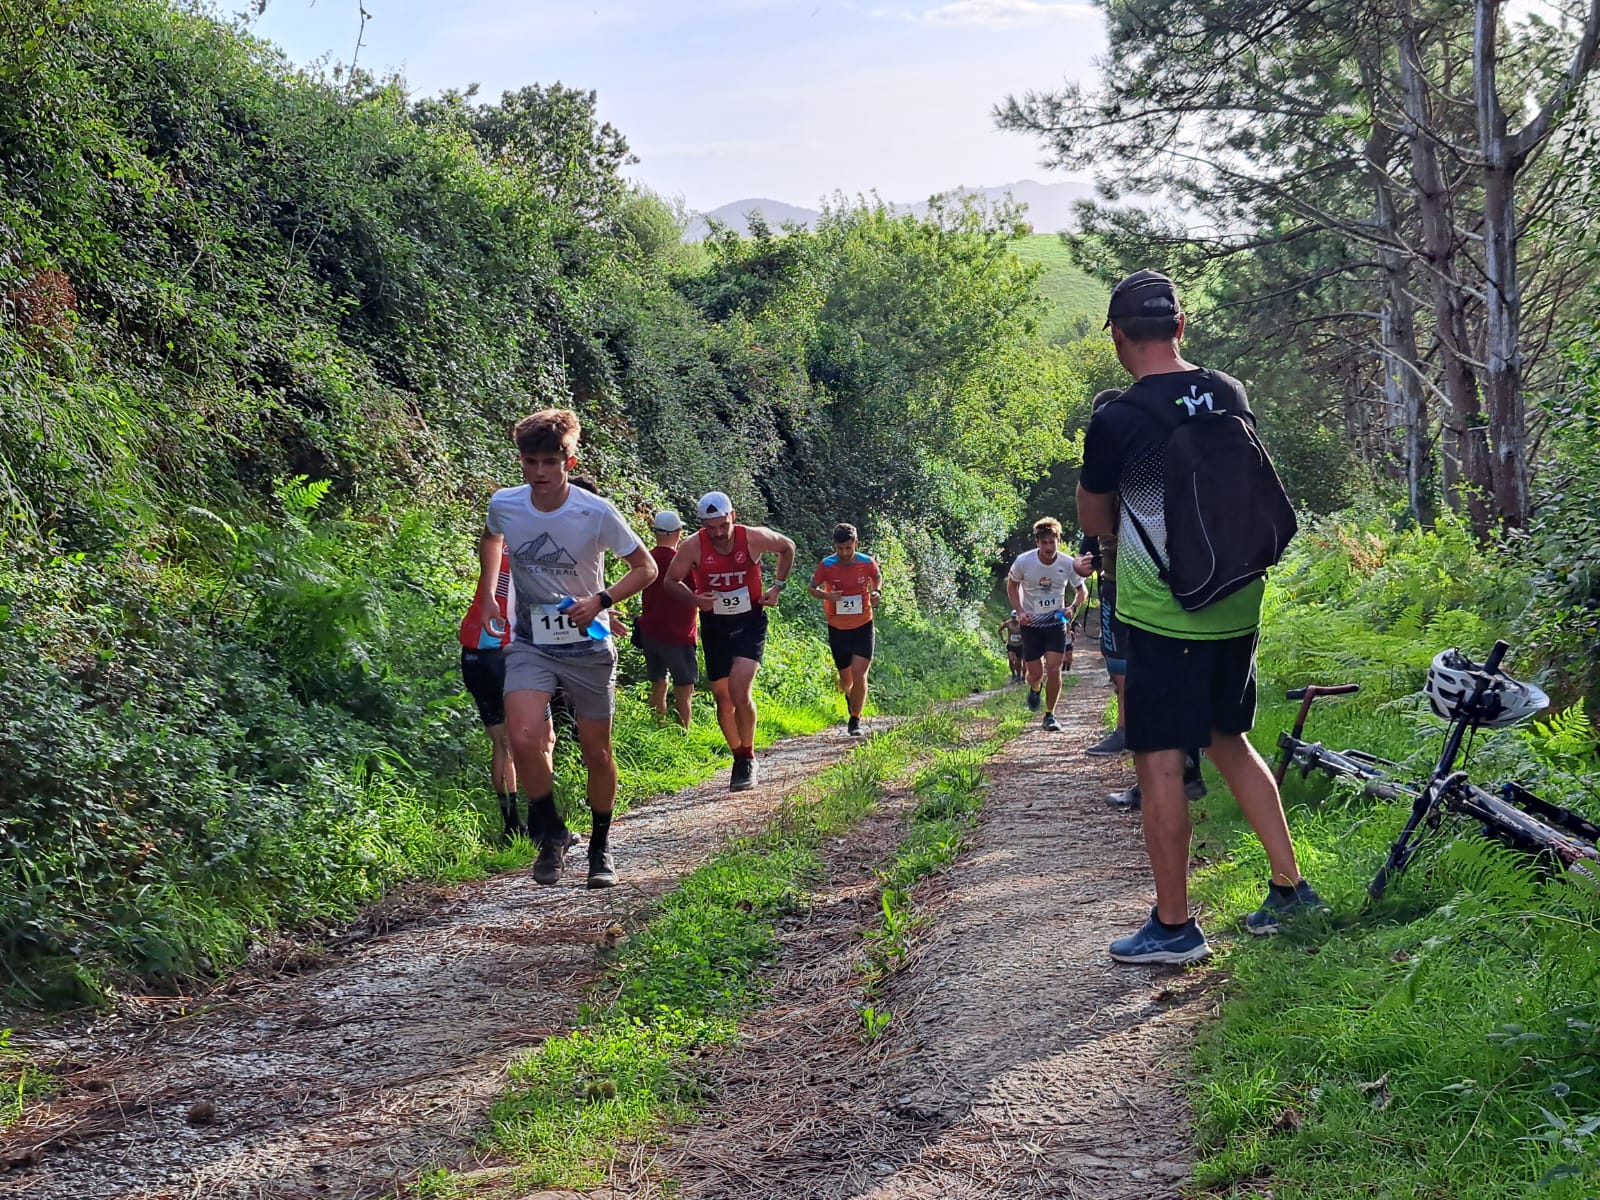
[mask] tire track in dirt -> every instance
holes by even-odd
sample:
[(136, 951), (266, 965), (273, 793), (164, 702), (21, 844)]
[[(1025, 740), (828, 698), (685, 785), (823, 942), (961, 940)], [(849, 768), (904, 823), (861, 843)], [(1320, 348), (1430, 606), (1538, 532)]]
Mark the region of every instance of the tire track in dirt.
[[(0, 1195), (42, 1200), (165, 1200), (180, 1197), (250, 1197), (265, 1200), (379, 1197), (429, 1163), (458, 1161), (469, 1152), (489, 1106), (506, 1086), (505, 1064), (520, 1050), (572, 1029), (587, 988), (604, 970), (597, 943), (609, 925), (624, 924), (732, 837), (766, 824), (783, 798), (862, 743), (832, 730), (779, 743), (763, 754), (759, 787), (730, 796), (723, 777), (631, 809), (613, 829), (621, 885), (612, 891), (588, 892), (580, 847), (559, 886), (541, 889), (524, 869), (441, 893), (446, 899), (413, 923), (315, 963), (305, 973), (245, 982), (223, 994), (143, 1005), (149, 1015), (103, 1018), (70, 1035), (18, 1041), (62, 1078), (62, 1091), (0, 1140), (0, 1163), (19, 1163), (0, 1175)], [(881, 718), (866, 724), (881, 731), (896, 722)]]
[(1115, 965), (1105, 947), (1146, 917), (1153, 895), (1138, 819), (1106, 808), (1104, 795), (1131, 782), (1123, 761), (1088, 758), (1109, 693), (1086, 679), (1062, 695), (1062, 733), (1051, 736), (1034, 724), (990, 760), (988, 800), (970, 847), (949, 870), (913, 891), (916, 908), (927, 920), (909, 965), (889, 985), (879, 1006), (895, 1014), (888, 1032), (870, 1046), (861, 1044), (855, 964), (873, 916), (872, 858), (840, 862), (831, 895), (818, 903), (806, 929), (791, 934), (771, 1003), (743, 1025), (740, 1049), (713, 1066), (714, 1112), (675, 1137), (650, 1170), (616, 1182), (617, 1195), (735, 1199), (798, 1196), (870, 1200), (1034, 1198), (1077, 1200), (1169, 1200), (1190, 1173), (1189, 1114), (1178, 1090), (1194, 1025), (1209, 1012), (1206, 972)]

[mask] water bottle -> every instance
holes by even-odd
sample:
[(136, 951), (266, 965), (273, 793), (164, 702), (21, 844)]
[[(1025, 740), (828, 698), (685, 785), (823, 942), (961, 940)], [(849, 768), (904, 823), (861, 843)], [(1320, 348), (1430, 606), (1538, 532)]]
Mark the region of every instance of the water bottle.
[[(591, 622), (586, 632), (588, 637), (598, 641), (603, 640), (609, 636), (610, 632), (606, 623), (597, 615)], [(565, 612), (575, 604), (575, 599), (570, 596), (566, 596), (557, 605), (558, 611)]]

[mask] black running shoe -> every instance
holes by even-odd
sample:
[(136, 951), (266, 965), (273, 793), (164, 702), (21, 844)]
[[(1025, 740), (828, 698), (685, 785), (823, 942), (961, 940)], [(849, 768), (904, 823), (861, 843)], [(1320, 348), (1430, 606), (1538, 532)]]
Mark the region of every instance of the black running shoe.
[(1027, 706), (1030, 711), (1038, 711), (1041, 707), (1041, 696), (1039, 691), (1033, 690), (1029, 690), (1027, 697)]
[(754, 784), (754, 760), (749, 758), (735, 757), (728, 790), (734, 792), (750, 789)]
[(1124, 791), (1110, 794), (1106, 798), (1106, 803), (1112, 808), (1124, 811), (1137, 811), (1141, 809), (1142, 798), (1140, 786), (1136, 784)]
[(848, 719), (847, 731), (849, 736), (854, 737), (858, 737), (862, 736), (860, 717), (852, 716)]
[(591, 848), (588, 855), (588, 865), (587, 888), (592, 889), (599, 889), (615, 887), (617, 880), (613, 859), (608, 847)]
[(542, 841), (532, 872), (534, 880), (541, 885), (553, 885), (559, 881), (564, 864), (564, 859), (568, 843), (567, 838), (559, 836)]
[(1043, 721), (1043, 730), (1049, 732), (1057, 732), (1061, 729), (1055, 714), (1052, 711), (1045, 714)]
[(1125, 752), (1125, 734), (1123, 729), (1119, 728), (1114, 730), (1099, 742), (1083, 751), (1087, 756), (1114, 756)]

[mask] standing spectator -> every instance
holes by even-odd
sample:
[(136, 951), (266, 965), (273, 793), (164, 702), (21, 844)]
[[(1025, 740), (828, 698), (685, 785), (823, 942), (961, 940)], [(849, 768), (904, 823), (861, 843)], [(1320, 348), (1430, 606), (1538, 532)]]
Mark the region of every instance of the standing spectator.
[(1275, 934), (1283, 915), (1322, 906), (1321, 900), (1301, 875), (1273, 775), (1244, 735), (1253, 725), (1256, 695), (1255, 654), (1264, 584), (1258, 579), (1195, 612), (1180, 606), (1162, 579), (1158, 563), (1168, 557), (1164, 492), (1165, 449), (1173, 424), (1222, 411), (1254, 423), (1242, 385), (1230, 376), (1189, 363), (1179, 351), (1186, 320), (1171, 279), (1148, 269), (1125, 277), (1112, 292), (1107, 319), (1119, 360), (1136, 382), (1093, 415), (1086, 435), (1077, 506), (1085, 532), (1101, 537), (1116, 532), (1118, 505), (1144, 534), (1119, 540), (1115, 608), (1127, 627), (1126, 737), (1142, 792), (1145, 836), (1158, 900), (1143, 928), (1110, 944), (1111, 957), (1122, 962), (1185, 963), (1210, 955), (1204, 935), (1189, 913), (1186, 883), (1192, 830), (1183, 785), (1185, 747), (1209, 747), (1211, 757), (1265, 849), (1271, 866), (1267, 896), (1245, 924), (1251, 934)]

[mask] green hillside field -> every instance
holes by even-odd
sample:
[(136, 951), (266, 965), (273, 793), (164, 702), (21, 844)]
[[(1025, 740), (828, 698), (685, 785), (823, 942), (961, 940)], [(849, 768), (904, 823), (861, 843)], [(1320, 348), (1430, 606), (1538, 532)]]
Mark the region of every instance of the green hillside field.
[[(1042, 265), (1044, 273), (1039, 282), (1040, 290), (1050, 303), (1050, 311), (1041, 330), (1047, 339), (1076, 338), (1097, 327), (1103, 319), (1110, 290), (1074, 264), (1067, 248), (1055, 233), (1034, 233), (1013, 242), (1014, 253), (1025, 263)], [(1080, 319), (1091, 321), (1087, 328), (1080, 328)]]

